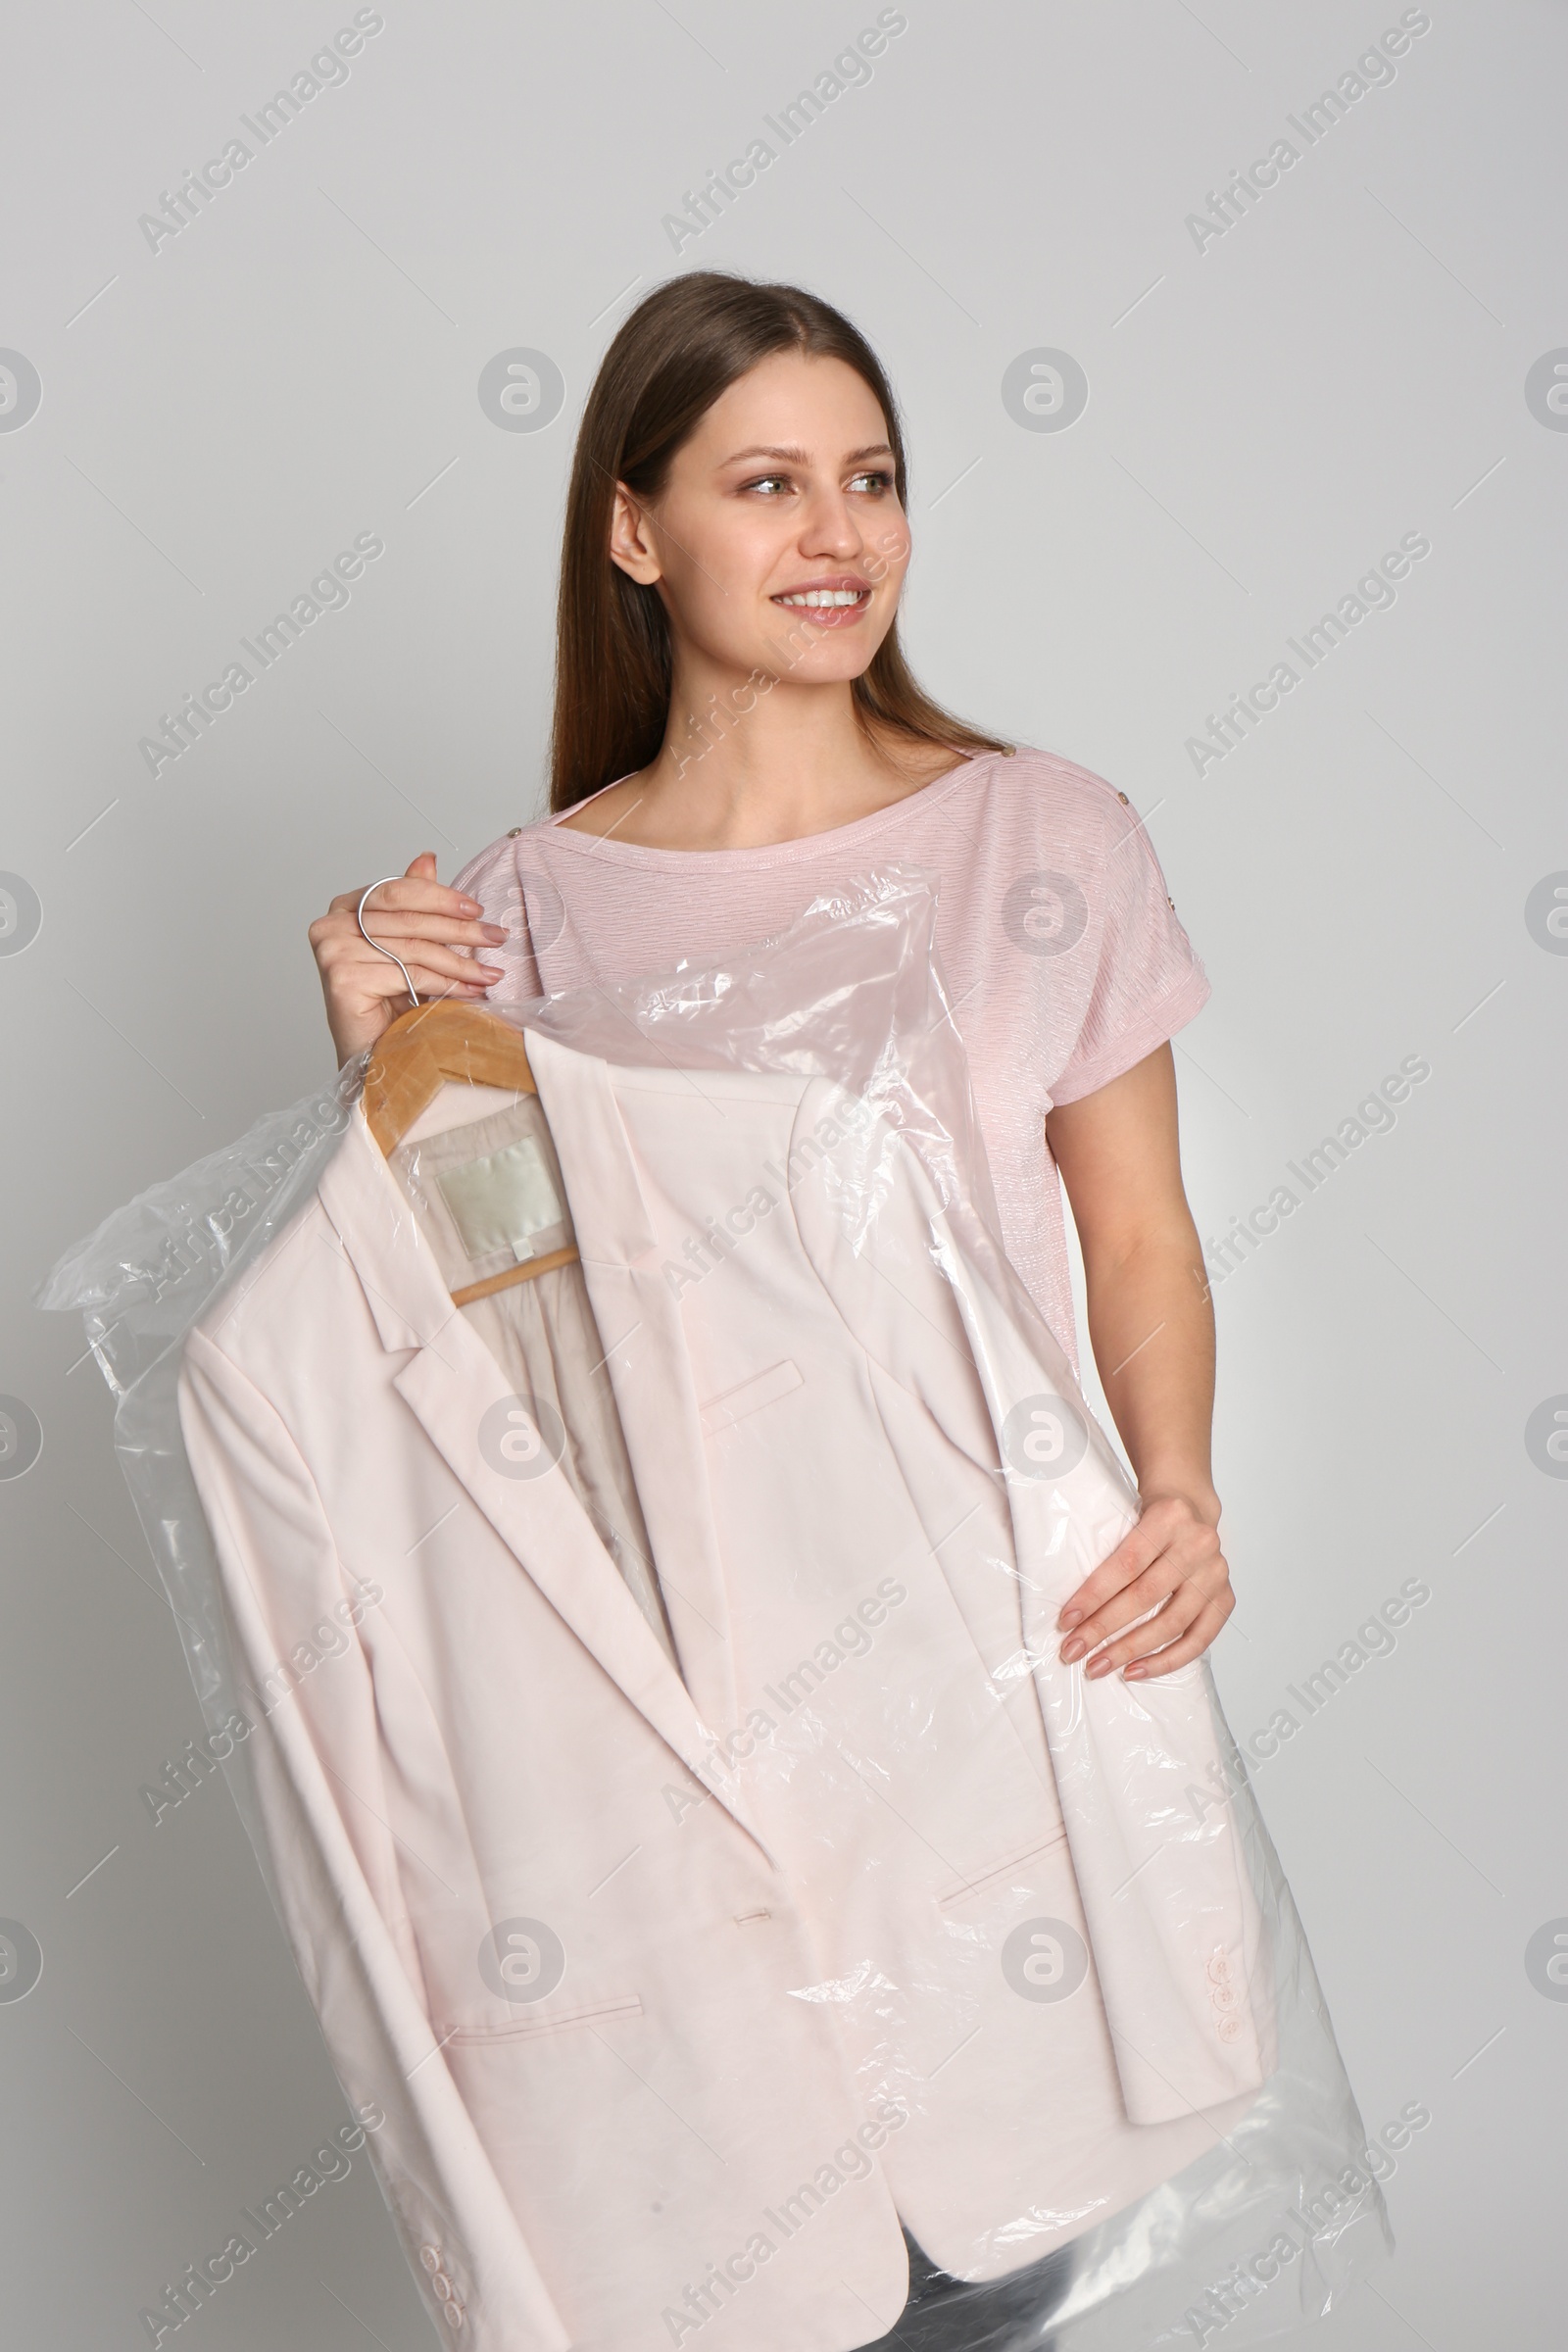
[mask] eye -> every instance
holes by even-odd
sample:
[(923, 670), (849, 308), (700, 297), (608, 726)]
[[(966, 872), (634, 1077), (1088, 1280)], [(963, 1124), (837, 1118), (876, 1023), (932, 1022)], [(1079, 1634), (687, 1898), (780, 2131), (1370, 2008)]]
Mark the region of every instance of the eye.
[(779, 473), (756, 478), (741, 485), (744, 491), (774, 491), (788, 488), (788, 478)]
[(870, 469), (854, 476), (850, 485), (852, 489), (865, 487), (876, 495), (893, 488), (893, 475), (885, 469)]

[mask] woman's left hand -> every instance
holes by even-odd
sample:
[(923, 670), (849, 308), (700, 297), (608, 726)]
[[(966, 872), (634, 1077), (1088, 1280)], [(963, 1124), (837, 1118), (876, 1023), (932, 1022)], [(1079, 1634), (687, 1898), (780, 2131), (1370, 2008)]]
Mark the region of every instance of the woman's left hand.
[(1068, 1664), (1088, 1656), (1085, 1675), (1092, 1680), (1123, 1667), (1125, 1680), (1149, 1679), (1172, 1672), (1197, 1657), (1211, 1643), (1234, 1609), (1235, 1599), (1217, 1532), (1217, 1509), (1212, 1523), (1188, 1494), (1168, 1494), (1147, 1497), (1139, 1522), (1072, 1594), (1057, 1619), (1066, 1637), (1058, 1655)]

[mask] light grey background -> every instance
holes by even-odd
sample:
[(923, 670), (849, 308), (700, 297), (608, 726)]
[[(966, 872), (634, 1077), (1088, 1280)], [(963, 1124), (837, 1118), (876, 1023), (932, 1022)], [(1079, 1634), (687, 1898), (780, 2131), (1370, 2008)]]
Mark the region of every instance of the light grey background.
[[(1377, 0), (1068, 0), (978, 6), (911, 0), (906, 31), (717, 223), (676, 253), (662, 220), (877, 16), (872, 0), (551, 6), (386, 1), (383, 30), (181, 233), (151, 251), (137, 220), (354, 16), (350, 5), (57, 4), (12, 12), (0, 142), (6, 250), (0, 341), (37, 368), (42, 406), (0, 442), (7, 668), (0, 862), (38, 894), (42, 930), (0, 963), (11, 1182), (1, 1387), (39, 1416), (42, 1456), (0, 1490), (5, 1612), (1, 1911), (39, 1938), (43, 1978), (0, 2016), (7, 2134), (5, 2340), (110, 2352), (145, 2341), (136, 2314), (345, 2120), (343, 2103), (226, 1791), (212, 1782), (154, 1828), (139, 1793), (202, 1723), (110, 1446), (110, 1399), (73, 1322), (32, 1312), (31, 1285), (103, 1213), (330, 1075), (306, 925), (334, 893), (436, 849), (443, 873), (539, 806), (557, 533), (575, 415), (609, 332), (638, 293), (681, 266), (801, 278), (850, 310), (885, 355), (906, 409), (915, 466), (909, 646), (930, 686), (968, 714), (1104, 773), (1144, 811), (1215, 996), (1178, 1047), (1190, 1189), (1204, 1235), (1220, 1235), (1408, 1054), (1431, 1078), (1222, 1286), (1217, 1470), (1240, 1606), (1216, 1661), (1243, 1741), (1409, 1577), (1432, 1598), (1257, 1774), (1370, 2130), (1418, 2099), (1433, 2113), (1387, 2186), (1400, 2253), (1313, 2338), (1338, 2352), (1557, 2341), (1567, 2008), (1526, 1976), (1529, 1938), (1568, 1909), (1562, 1830), (1563, 1481), (1526, 1452), (1526, 1419), (1568, 1386), (1560, 1176), (1563, 956), (1526, 928), (1529, 892), (1567, 864), (1561, 631), (1567, 434), (1526, 406), (1526, 371), (1567, 341), (1561, 5), (1433, 0), (1430, 31), (1239, 223), (1200, 251), (1186, 220), (1401, 16)], [(208, 2346), (416, 2349), (428, 2332), (363, 2157), (189, 2323)], [(185, 756), (150, 777), (137, 742), (362, 531), (387, 552)], [(1186, 741), (1409, 531), (1433, 552), (1244, 744), (1198, 776)], [(1036, 348), (1067, 351), (1088, 374), (1088, 410), (1062, 433), (1021, 430), (1002, 403), (1004, 371)], [(539, 433), (498, 430), (476, 397), (485, 363), (519, 345), (558, 363), (565, 408)]]

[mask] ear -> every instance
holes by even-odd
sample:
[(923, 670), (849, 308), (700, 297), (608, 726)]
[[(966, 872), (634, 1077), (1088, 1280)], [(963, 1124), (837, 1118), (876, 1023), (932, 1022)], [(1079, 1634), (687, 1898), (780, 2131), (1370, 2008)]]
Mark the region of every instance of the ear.
[(613, 562), (638, 583), (652, 586), (662, 575), (662, 566), (657, 551), (656, 535), (648, 512), (623, 484), (617, 481), (610, 536), (610, 553)]

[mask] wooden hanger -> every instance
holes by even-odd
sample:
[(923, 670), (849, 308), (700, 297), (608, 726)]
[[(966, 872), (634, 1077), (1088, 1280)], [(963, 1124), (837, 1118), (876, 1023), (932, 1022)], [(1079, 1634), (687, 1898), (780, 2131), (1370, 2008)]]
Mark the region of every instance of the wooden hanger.
[[(522, 1035), (505, 1019), (470, 1000), (447, 999), (420, 1004), (410, 982), (411, 1008), (397, 1017), (375, 1043), (366, 1068), (363, 1099), (368, 1129), (383, 1155), (389, 1156), (446, 1083), (492, 1086), (537, 1097)], [(579, 1259), (578, 1248), (568, 1245), (452, 1292), (455, 1304), (464, 1305)], [(369, 889), (361, 898), (357, 914), (362, 935), (409, 975), (400, 958), (365, 931), (362, 913)]]

